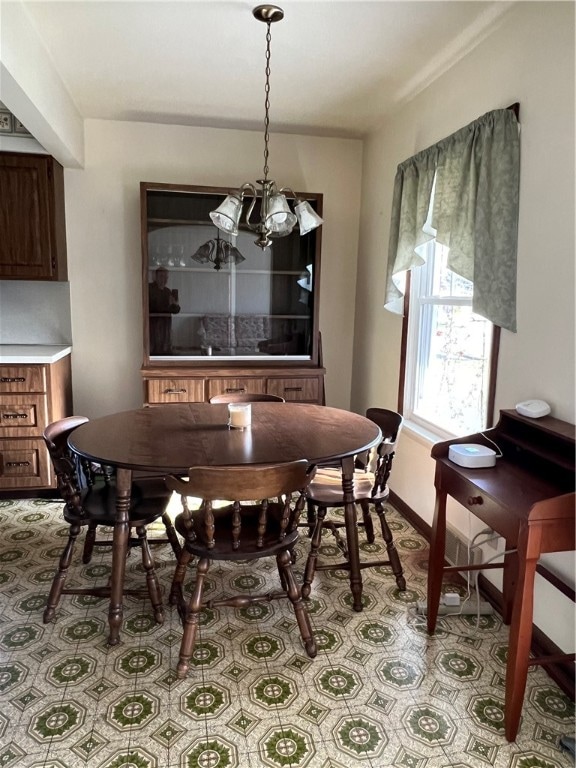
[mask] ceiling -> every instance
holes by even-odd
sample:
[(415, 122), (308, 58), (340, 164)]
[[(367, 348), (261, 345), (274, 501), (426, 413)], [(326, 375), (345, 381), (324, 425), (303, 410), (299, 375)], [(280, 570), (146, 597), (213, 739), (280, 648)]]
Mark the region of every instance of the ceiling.
[[(245, 0), (116, 0), (63, 2), (46, 0), (23, 3), (81, 117), (231, 128), (262, 129), (264, 113), (265, 42), (266, 26), (252, 18), (253, 3)], [(280, 0), (286, 18), (272, 26), (270, 115), (271, 131), (357, 138), (378, 125), (385, 115), (416, 94), (487, 35), (512, 3), (447, 0), (399, 0)]]

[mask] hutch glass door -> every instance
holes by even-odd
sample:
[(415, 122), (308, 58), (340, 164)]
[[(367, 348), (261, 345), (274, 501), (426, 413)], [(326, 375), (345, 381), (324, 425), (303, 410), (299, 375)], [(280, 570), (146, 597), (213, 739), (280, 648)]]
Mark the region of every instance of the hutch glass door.
[[(210, 220), (209, 213), (221, 203), (229, 190), (141, 183), (144, 270), (145, 346), (150, 362), (202, 359), (204, 363), (220, 361), (245, 363), (249, 361), (317, 362), (317, 307), (320, 233), (316, 229), (301, 238), (297, 226), (289, 236), (275, 239), (270, 247), (263, 250), (254, 244), (256, 235), (245, 226), (234, 239), (220, 232)], [(317, 212), (321, 213), (321, 195), (303, 195)]]

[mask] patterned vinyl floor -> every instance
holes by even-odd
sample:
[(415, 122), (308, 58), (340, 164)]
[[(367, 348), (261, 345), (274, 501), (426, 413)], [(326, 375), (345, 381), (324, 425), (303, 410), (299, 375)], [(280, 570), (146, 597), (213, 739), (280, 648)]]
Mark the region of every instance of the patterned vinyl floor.
[[(175, 682), (174, 672), (181, 634), (177, 611), (167, 607), (165, 624), (156, 626), (146, 601), (127, 598), (121, 645), (107, 648), (107, 601), (83, 596), (64, 596), (54, 623), (43, 625), (42, 612), (55, 564), (66, 537), (58, 502), (0, 500), (0, 768), (234, 768), (342, 768), (346, 766), (416, 768), (564, 768), (575, 763), (560, 747), (559, 737), (574, 734), (574, 707), (540, 667), (531, 670), (518, 741), (509, 745), (503, 736), (503, 703), (507, 630), (496, 616), (483, 617), (478, 629), (475, 617), (448, 617), (435, 637), (429, 638), (409, 606), (425, 595), (427, 543), (392, 509), (389, 516), (408, 582), (407, 592), (401, 594), (386, 569), (364, 570), (364, 611), (352, 612), (345, 572), (325, 571), (318, 573), (309, 607), (320, 652), (314, 661), (305, 656), (288, 601), (275, 601), (247, 609), (206, 609), (190, 677)], [(214, 565), (209, 574), (209, 595), (216, 596), (233, 590), (247, 592), (277, 586), (275, 563), (262, 560), (256, 564)], [(89, 566), (81, 565), (78, 550), (70, 579), (76, 583), (107, 582), (110, 552), (100, 549)], [(157, 544), (153, 549), (164, 589), (169, 585), (174, 563), (169, 547)], [(128, 557), (128, 581), (136, 585), (143, 579), (137, 551)], [(308, 540), (302, 537), (296, 571), (301, 572)], [(329, 536), (322, 549), (325, 558), (337, 554)], [(377, 544), (362, 547), (368, 552), (381, 548)]]

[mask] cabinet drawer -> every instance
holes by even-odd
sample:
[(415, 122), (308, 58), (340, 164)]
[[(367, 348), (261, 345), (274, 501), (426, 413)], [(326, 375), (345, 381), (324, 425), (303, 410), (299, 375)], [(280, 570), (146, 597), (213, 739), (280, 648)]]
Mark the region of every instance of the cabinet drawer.
[(315, 376), (314, 378), (270, 379), (267, 380), (267, 393), (278, 395), (289, 401), (296, 401), (319, 402), (319, 380)]
[(51, 467), (47, 451), (43, 439), (35, 440), (4, 440), (0, 442), (0, 489), (10, 489), (40, 487), (47, 487), (51, 485), (52, 481)]
[(210, 379), (208, 382), (208, 399), (216, 395), (225, 394), (241, 394), (245, 393), (260, 394), (266, 393), (266, 382), (264, 378), (226, 378)]
[(25, 392), (46, 392), (46, 368), (42, 365), (33, 365), (31, 366), (0, 366), (0, 393)]
[(41, 436), (48, 422), (47, 411), (47, 396), (38, 394), (29, 395), (25, 394), (19, 395), (0, 395), (0, 437), (16, 437)]
[(147, 381), (147, 400), (149, 404), (172, 403), (199, 402), (204, 402), (204, 379), (152, 379)]
[(467, 470), (476, 475), (473, 479), (468, 479), (448, 465), (448, 460), (443, 468), (442, 485), (442, 490), (444, 490), (476, 517), (511, 542), (517, 542), (519, 519), (510, 509), (498, 503), (483, 487), (482, 470)]

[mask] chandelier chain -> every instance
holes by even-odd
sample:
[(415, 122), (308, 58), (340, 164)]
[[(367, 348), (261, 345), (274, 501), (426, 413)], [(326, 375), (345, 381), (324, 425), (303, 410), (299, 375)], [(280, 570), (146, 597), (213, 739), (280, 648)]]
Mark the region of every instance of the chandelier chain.
[[(321, 225), (323, 221), (306, 200), (301, 199), (288, 187), (278, 188), (273, 180), (268, 178), (269, 171), (270, 109), (271, 41), (271, 23), (281, 21), (285, 13), (279, 6), (264, 4), (253, 8), (252, 15), (258, 22), (267, 22), (266, 36), (265, 97), (263, 177), (256, 182), (260, 189), (250, 182), (244, 183), (235, 193), (228, 195), (217, 209), (210, 212), (210, 217), (218, 229), (228, 233), (234, 237), (238, 234), (241, 216), (244, 212), (245, 227), (258, 234), (255, 244), (262, 249), (270, 247), (273, 242), (273, 237), (283, 237), (289, 235), (298, 223), (300, 235), (304, 235)], [(204, 264), (206, 259), (211, 260), (212, 252), (205, 243), (192, 257)], [(245, 258), (233, 249), (231, 255), (237, 262)], [(254, 215), (259, 216), (258, 222), (250, 220), (259, 200), (259, 207)], [(293, 213), (287, 198), (288, 193), (293, 199)], [(244, 202), (249, 198), (247, 210), (243, 212)], [(222, 258), (220, 263), (229, 263)]]
[(264, 135), (264, 180), (268, 180), (269, 167), (268, 165), (269, 151), (268, 147), (269, 141), (269, 115), (270, 101), (269, 97), (270, 91), (270, 63), (271, 23), (269, 20), (267, 23), (266, 44), (266, 57), (265, 80), (265, 115), (264, 126), (265, 130)]

